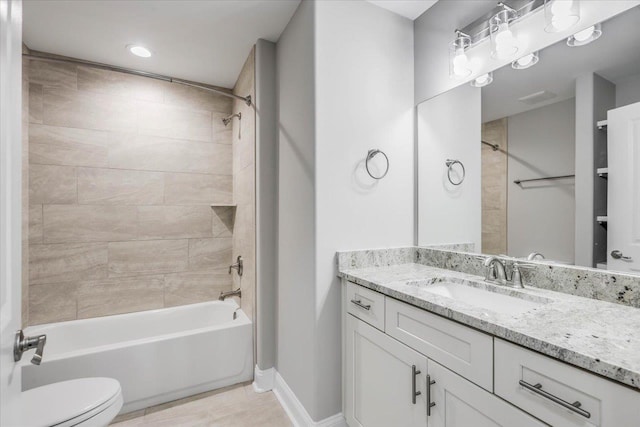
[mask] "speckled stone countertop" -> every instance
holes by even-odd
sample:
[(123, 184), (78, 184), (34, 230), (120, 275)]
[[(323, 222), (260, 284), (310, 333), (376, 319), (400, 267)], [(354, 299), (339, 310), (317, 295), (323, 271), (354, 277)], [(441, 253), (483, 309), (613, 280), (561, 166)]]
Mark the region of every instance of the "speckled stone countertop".
[[(478, 276), (410, 262), (402, 264), (348, 269), (344, 264), (339, 267), (339, 276), (363, 286), (391, 297), (536, 351), (640, 390), (640, 309), (533, 287), (517, 290), (503, 286), (487, 284)], [(449, 280), (506, 295), (519, 295), (521, 299), (543, 303), (530, 310), (519, 314), (510, 314), (494, 312), (427, 291), (429, 285)]]

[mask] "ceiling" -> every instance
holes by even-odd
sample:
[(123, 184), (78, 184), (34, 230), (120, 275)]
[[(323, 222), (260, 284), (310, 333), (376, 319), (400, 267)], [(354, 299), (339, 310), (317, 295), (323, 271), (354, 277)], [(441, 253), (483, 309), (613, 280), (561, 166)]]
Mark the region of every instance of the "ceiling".
[(408, 18), (412, 20), (416, 19), (437, 2), (437, 0), (366, 0), (371, 3), (400, 15)]
[[(494, 82), (482, 89), (482, 115), (483, 122), (509, 116), (574, 97), (575, 93), (575, 81), (577, 77), (589, 72), (593, 72), (615, 83), (621, 78), (640, 73), (640, 26), (640, 7), (636, 7), (607, 21), (602, 24), (603, 35), (596, 41), (584, 46), (571, 48), (567, 46), (565, 39), (541, 51), (539, 63), (529, 69), (515, 70), (509, 65), (494, 71)], [(528, 105), (518, 101), (519, 98), (544, 90), (555, 93), (555, 98), (533, 105)]]
[[(301, 0), (210, 0), (206, 1), (178, 0), (153, 1), (135, 0), (122, 1), (30, 0), (23, 2), (24, 18), (23, 41), (30, 49), (136, 69), (229, 88), (233, 87), (251, 48), (259, 38), (275, 42), (283, 31)], [(154, 55), (147, 59), (135, 57), (126, 50), (127, 44), (141, 44), (152, 50)]]

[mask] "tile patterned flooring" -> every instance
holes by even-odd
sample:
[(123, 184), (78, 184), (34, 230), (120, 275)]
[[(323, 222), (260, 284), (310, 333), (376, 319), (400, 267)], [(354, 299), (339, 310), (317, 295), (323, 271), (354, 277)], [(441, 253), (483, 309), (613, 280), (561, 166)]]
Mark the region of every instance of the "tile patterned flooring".
[(272, 392), (256, 394), (249, 382), (197, 395), (119, 416), (111, 426), (116, 427), (205, 427), (251, 427), (255, 426), (268, 427), (293, 427), (291, 422), (275, 396)]

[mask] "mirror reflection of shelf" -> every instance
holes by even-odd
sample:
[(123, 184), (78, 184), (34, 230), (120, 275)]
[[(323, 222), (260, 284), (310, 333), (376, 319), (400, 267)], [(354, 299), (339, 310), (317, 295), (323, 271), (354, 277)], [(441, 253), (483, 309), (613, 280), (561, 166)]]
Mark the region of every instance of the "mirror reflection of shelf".
[(598, 129), (602, 130), (603, 129), (607, 127), (608, 123), (608, 121), (606, 120), (600, 120), (602, 121), (597, 121), (597, 125)]
[(596, 268), (606, 270), (607, 268), (607, 263), (605, 262), (600, 262), (596, 264)]
[(608, 216), (597, 216), (596, 219), (597, 222), (601, 224), (606, 224), (608, 221)]
[(213, 208), (220, 207), (233, 207), (233, 208), (237, 207), (237, 204), (233, 203), (213, 203), (209, 205)]
[(605, 178), (609, 177), (608, 176), (608, 167), (603, 167), (605, 168), (597, 168), (597, 173), (600, 177)]

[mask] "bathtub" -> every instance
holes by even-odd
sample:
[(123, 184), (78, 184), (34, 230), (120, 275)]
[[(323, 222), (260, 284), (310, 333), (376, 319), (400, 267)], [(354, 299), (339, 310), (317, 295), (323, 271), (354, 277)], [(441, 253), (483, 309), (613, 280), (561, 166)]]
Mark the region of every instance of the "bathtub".
[[(47, 334), (47, 339), (42, 363), (39, 367), (29, 363), (33, 352), (26, 353), (21, 362), (23, 390), (65, 380), (86, 377), (109, 377), (117, 379), (122, 386), (124, 402), (121, 414), (252, 379), (253, 373), (252, 323), (233, 300), (201, 303), (157, 310), (33, 326), (25, 329), (25, 335)], [(233, 319), (234, 310), (238, 315)]]

